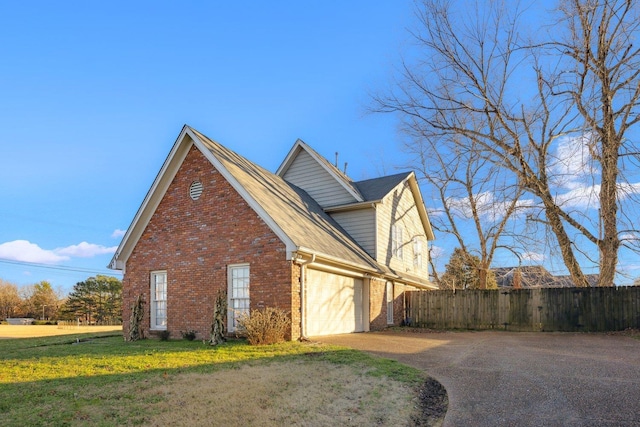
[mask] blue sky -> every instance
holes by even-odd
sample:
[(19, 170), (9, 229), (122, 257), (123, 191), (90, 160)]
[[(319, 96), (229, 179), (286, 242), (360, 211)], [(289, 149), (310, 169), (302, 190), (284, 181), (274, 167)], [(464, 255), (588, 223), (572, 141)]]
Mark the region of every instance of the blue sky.
[[(406, 29), (415, 25), (412, 0), (398, 0), (383, 2), (359, 1), (340, 2), (300, 1), (250, 2), (85, 2), (0, 2), (0, 57), (0, 278), (21, 285), (47, 280), (66, 293), (78, 282), (96, 274), (119, 274), (105, 268), (184, 124), (190, 125), (256, 163), (274, 172), (298, 137), (332, 161), (337, 150), (352, 179), (359, 180), (396, 172), (406, 161), (400, 150), (401, 139), (394, 116), (366, 114), (371, 94), (389, 86), (402, 54), (410, 51), (411, 39)], [(454, 247), (440, 235), (435, 243), (442, 249), (438, 264), (443, 267)], [(496, 266), (514, 265), (516, 259), (498, 255), (495, 261)], [(423, 195), (428, 208), (432, 203), (432, 189), (423, 186)], [(638, 267), (634, 260), (624, 260), (631, 275)], [(547, 264), (554, 272), (562, 272), (562, 265)]]
[(332, 160), (338, 150), (341, 162), (348, 161), (348, 173), (356, 180), (394, 172), (395, 164), (402, 164), (394, 117), (365, 114), (370, 92), (386, 86), (409, 38), (406, 29), (413, 20), (413, 1), (389, 2), (350, 1), (339, 2), (3, 2), (0, 7), (3, 24), (0, 28), (0, 219), (0, 278), (22, 285), (47, 280), (67, 292), (77, 282), (95, 274), (111, 272), (105, 268), (121, 238), (119, 230), (126, 230), (182, 127), (186, 123), (270, 170), (275, 170), (298, 137)]

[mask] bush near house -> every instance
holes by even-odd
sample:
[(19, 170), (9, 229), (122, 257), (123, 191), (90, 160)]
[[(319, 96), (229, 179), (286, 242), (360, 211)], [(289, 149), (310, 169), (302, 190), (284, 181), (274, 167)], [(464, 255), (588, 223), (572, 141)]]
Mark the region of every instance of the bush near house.
[(287, 313), (283, 310), (271, 307), (253, 310), (250, 315), (242, 315), (238, 320), (238, 333), (245, 336), (249, 344), (254, 345), (266, 345), (284, 342), (286, 334), (291, 323)]

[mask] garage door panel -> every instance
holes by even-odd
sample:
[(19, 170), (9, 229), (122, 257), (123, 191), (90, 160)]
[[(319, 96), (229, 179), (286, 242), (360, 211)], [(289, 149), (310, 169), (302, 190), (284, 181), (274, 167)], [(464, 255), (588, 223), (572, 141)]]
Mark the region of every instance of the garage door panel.
[(362, 318), (362, 289), (363, 283), (362, 279), (348, 277), (312, 269), (308, 269), (306, 281), (306, 299), (307, 335), (313, 336), (355, 332), (363, 331)]

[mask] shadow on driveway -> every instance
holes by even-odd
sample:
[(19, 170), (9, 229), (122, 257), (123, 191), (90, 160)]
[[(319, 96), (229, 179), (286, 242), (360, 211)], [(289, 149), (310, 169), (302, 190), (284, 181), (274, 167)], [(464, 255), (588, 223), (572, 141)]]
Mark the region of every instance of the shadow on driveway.
[(449, 407), (443, 426), (640, 426), (640, 340), (619, 335), (558, 333), (458, 332), (435, 333), (390, 331), (330, 336), (317, 339), (322, 342), (350, 347), (395, 360), (420, 369), (439, 381), (448, 391)]

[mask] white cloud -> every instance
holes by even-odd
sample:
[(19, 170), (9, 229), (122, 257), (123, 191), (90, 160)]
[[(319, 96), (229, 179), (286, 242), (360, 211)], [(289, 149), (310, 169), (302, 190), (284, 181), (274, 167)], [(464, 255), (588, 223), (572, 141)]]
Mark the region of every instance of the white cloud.
[(124, 236), (126, 232), (125, 230), (117, 229), (112, 233), (111, 237), (114, 238), (119, 238)]
[(67, 247), (54, 249), (53, 252), (59, 255), (66, 256), (86, 258), (90, 258), (99, 255), (108, 254), (112, 254), (117, 250), (117, 246), (110, 247), (106, 247), (101, 245), (93, 244), (85, 242), (81, 242), (80, 244), (76, 245), (72, 245)]
[[(555, 200), (560, 206), (567, 207), (582, 208), (586, 209), (598, 207), (599, 201), (600, 185), (586, 185), (584, 186), (574, 186), (571, 190), (561, 194), (557, 194)], [(640, 194), (640, 183), (620, 183), (618, 186), (618, 196), (619, 200), (623, 200), (634, 194)]]
[(430, 248), (430, 253), (431, 257), (435, 260), (444, 257), (446, 251), (444, 248), (434, 245), (433, 244)]
[(109, 247), (83, 242), (79, 244), (50, 250), (41, 248), (37, 244), (24, 240), (14, 240), (16, 241), (7, 242), (0, 244), (0, 258), (14, 261), (44, 264), (55, 264), (69, 260), (73, 257), (88, 258), (105, 254), (112, 254), (117, 250), (117, 246)]
[(521, 259), (523, 260), (536, 262), (540, 262), (544, 261), (545, 257), (544, 254), (542, 254), (534, 252), (526, 252), (521, 254)]
[(584, 184), (580, 181), (586, 177), (597, 175), (598, 171), (593, 167), (593, 159), (591, 153), (593, 142), (593, 134), (588, 132), (578, 136), (568, 136), (558, 139), (558, 143), (555, 154), (555, 160), (551, 165), (551, 172), (556, 185), (568, 189), (573, 189)]
[(555, 199), (557, 204), (564, 207), (586, 208), (585, 209), (598, 207), (599, 199), (600, 185), (594, 185), (592, 186), (585, 186), (579, 187), (577, 186), (565, 193), (556, 195)]
[[(511, 200), (502, 201), (495, 198), (494, 193), (490, 192), (484, 192), (474, 195), (477, 210), (479, 217), (493, 221), (497, 221), (503, 218), (506, 214), (511, 204)], [(473, 219), (473, 214), (469, 198), (448, 198), (447, 203), (453, 214), (464, 219)], [(521, 199), (516, 202), (516, 209), (513, 215), (516, 216), (526, 211), (527, 208), (535, 207), (535, 203), (533, 199)]]
[(640, 183), (618, 183), (618, 199), (622, 200), (633, 194), (640, 194)]
[(0, 258), (16, 261), (49, 264), (53, 264), (68, 260), (69, 256), (57, 253), (55, 251), (42, 249), (38, 245), (25, 240), (17, 240), (0, 244)]

